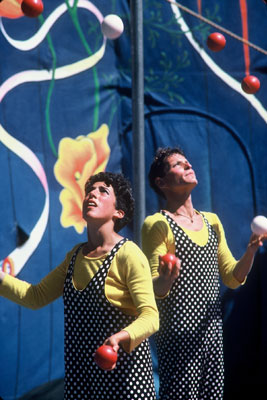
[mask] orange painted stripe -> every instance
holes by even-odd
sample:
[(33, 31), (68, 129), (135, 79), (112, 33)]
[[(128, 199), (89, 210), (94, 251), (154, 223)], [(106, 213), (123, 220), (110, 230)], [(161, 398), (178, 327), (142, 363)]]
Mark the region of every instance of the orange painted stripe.
[[(248, 42), (248, 21), (247, 4), (246, 0), (239, 0), (240, 6), (241, 15), (242, 25), (242, 29), (243, 39), (247, 40)], [(245, 71), (246, 75), (249, 75), (250, 67), (250, 58), (249, 47), (248, 45), (244, 43), (243, 46), (244, 53)]]
[(202, 1), (201, 0), (197, 0), (198, 12), (200, 15), (202, 12)]

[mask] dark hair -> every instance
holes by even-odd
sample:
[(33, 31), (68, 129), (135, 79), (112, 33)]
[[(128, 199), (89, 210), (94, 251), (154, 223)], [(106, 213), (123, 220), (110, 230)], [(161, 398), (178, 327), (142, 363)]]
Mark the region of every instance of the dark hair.
[(170, 167), (168, 161), (167, 163), (167, 158), (173, 154), (180, 154), (184, 156), (185, 156), (184, 152), (183, 151), (180, 147), (167, 147), (165, 148), (159, 148), (156, 152), (150, 168), (148, 176), (150, 185), (154, 190), (156, 193), (164, 197), (165, 198), (164, 194), (159, 188), (155, 181), (157, 177), (164, 177), (169, 170)]
[(105, 184), (112, 187), (114, 191), (116, 199), (116, 209), (124, 211), (125, 215), (122, 219), (116, 219), (114, 229), (117, 233), (120, 230), (132, 220), (134, 211), (134, 200), (130, 183), (123, 175), (119, 173), (105, 172), (100, 172), (100, 173), (93, 175), (86, 181), (85, 186), (85, 191), (86, 193), (95, 182), (105, 182)]

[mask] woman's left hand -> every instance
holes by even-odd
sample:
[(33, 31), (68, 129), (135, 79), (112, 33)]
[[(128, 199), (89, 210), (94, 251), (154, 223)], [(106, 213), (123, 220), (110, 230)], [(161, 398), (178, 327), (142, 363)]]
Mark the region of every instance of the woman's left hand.
[(119, 334), (114, 334), (116, 335), (113, 335), (106, 339), (104, 343), (102, 344), (107, 345), (108, 345), (112, 347), (114, 351), (118, 352), (120, 346), (119, 345), (120, 341), (118, 335)]
[(248, 245), (248, 249), (252, 250), (254, 254), (255, 254), (259, 247), (263, 246), (263, 243), (266, 239), (267, 241), (267, 234), (262, 235), (258, 235), (254, 233), (253, 233), (250, 238)]
[[(130, 337), (127, 331), (122, 330), (122, 331), (119, 332), (111, 336), (105, 340), (104, 345), (108, 345), (112, 347), (115, 352), (118, 352), (120, 345), (121, 344), (125, 343), (130, 341)], [(112, 370), (116, 367), (116, 363), (114, 363), (112, 367), (108, 370)]]
[(124, 345), (129, 346), (130, 342), (130, 336), (128, 332), (124, 330), (121, 330), (121, 331), (111, 336), (105, 340), (104, 344), (106, 345), (110, 345), (113, 349), (113, 350), (117, 352), (119, 349), (120, 345)]

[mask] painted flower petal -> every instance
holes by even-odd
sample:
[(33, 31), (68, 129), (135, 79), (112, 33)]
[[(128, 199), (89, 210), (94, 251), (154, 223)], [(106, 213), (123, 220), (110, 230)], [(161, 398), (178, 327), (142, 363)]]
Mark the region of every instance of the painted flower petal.
[(83, 233), (86, 224), (82, 217), (82, 212), (80, 207), (79, 207), (72, 194), (68, 189), (63, 189), (60, 194), (60, 201), (62, 205), (62, 211), (60, 221), (61, 221), (61, 225), (66, 228), (71, 226), (75, 226), (74, 227), (79, 234)]
[(5, 0), (0, 3), (0, 16), (13, 19), (18, 18), (24, 16), (23, 11), (22, 13), (21, 6), (22, 0)]
[[(84, 165), (83, 173), (79, 181), (79, 184), (83, 190), (86, 182), (89, 177), (94, 174), (104, 171), (108, 162), (110, 153), (110, 148), (107, 139), (109, 132), (108, 126), (106, 124), (102, 124), (102, 126), (96, 131), (87, 135), (86, 138), (92, 140), (94, 144), (95, 151), (97, 158), (95, 169), (93, 172), (91, 171), (92, 167), (90, 164), (90, 161)], [(84, 140), (85, 136), (79, 136), (76, 140)]]
[(108, 144), (107, 139), (109, 132), (108, 126), (104, 123), (98, 130), (88, 135), (87, 137), (90, 137), (91, 140), (93, 140), (95, 147), (97, 155), (97, 162), (98, 166), (106, 162), (108, 158), (110, 153), (110, 149)]
[(84, 195), (84, 188), (78, 183), (83, 173), (85, 164), (90, 163), (91, 175), (97, 166), (97, 156), (95, 150), (94, 143), (89, 139), (85, 138), (82, 140), (77, 141), (70, 138), (63, 138), (59, 145), (59, 157), (54, 167), (54, 173), (59, 183), (64, 187), (69, 189), (73, 194), (80, 206), (81, 207)]
[(81, 135), (74, 139), (66, 137), (61, 140), (59, 144), (58, 155), (58, 159), (54, 167), (54, 173), (57, 180), (64, 188), (60, 195), (60, 200), (62, 204), (62, 208), (61, 223), (65, 228), (73, 225), (78, 233), (82, 233), (85, 225), (82, 216), (82, 207), (84, 196), (84, 187), (86, 182), (89, 177), (101, 171), (104, 171), (109, 159), (110, 151), (107, 139), (109, 132), (108, 126), (104, 123), (98, 130), (85, 136)]

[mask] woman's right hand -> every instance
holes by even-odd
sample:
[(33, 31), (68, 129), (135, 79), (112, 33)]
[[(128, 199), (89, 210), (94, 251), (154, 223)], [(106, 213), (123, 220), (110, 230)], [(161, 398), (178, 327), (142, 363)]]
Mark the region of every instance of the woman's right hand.
[(172, 263), (171, 261), (167, 263), (162, 260), (163, 256), (159, 256), (159, 264), (158, 269), (159, 275), (153, 279), (153, 282), (154, 292), (157, 297), (165, 297), (168, 293), (172, 286), (174, 281), (179, 277), (181, 265), (181, 261), (180, 259), (176, 257), (175, 263)]
[(181, 260), (179, 258), (175, 257), (175, 261), (169, 261), (167, 262), (163, 260), (163, 257), (166, 257), (161, 255), (159, 257), (159, 264), (158, 271), (161, 278), (166, 281), (173, 283), (173, 281), (177, 279), (180, 273), (181, 264)]

